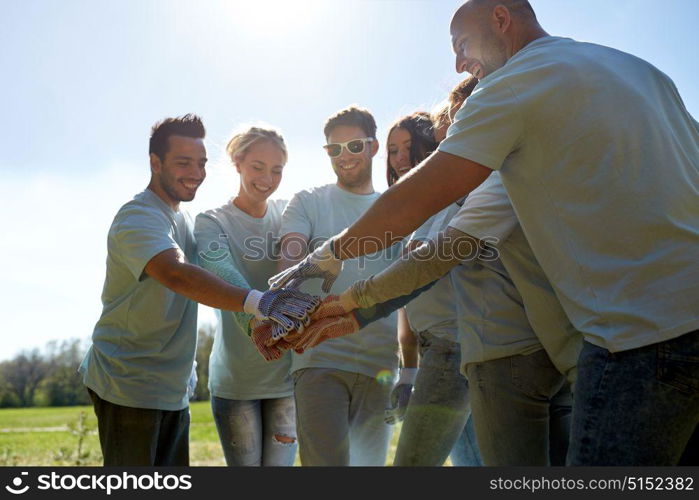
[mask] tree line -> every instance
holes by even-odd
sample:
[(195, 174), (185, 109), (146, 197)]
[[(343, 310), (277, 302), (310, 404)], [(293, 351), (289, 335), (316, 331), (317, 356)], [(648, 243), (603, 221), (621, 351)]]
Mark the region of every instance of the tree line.
[[(49, 342), (44, 349), (34, 349), (21, 351), (12, 359), (0, 362), (0, 408), (14, 407), (91, 405), (91, 402), (80, 375), (77, 370), (90, 344), (87, 340), (74, 338), (67, 340)], [(205, 324), (199, 327), (196, 358), (198, 382), (193, 400), (208, 400), (210, 396), (208, 389), (208, 363), (213, 341), (213, 330), (215, 326)]]

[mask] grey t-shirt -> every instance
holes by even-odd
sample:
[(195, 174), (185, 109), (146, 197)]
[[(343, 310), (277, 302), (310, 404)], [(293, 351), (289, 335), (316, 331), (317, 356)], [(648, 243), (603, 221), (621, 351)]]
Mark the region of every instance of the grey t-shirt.
[(143, 273), (147, 263), (158, 254), (169, 249), (181, 249), (190, 263), (197, 263), (192, 218), (184, 211), (174, 211), (152, 191), (147, 189), (119, 209), (108, 233), (108, 251), (105, 282), (102, 294), (103, 311), (94, 329), (91, 346), (80, 367), (85, 385), (93, 390), (104, 400), (124, 406), (149, 409), (180, 410), (188, 406), (187, 384), (191, 374), (196, 349), (197, 327), (197, 304), (169, 289)]
[[(333, 368), (391, 381), (398, 366), (396, 322), (396, 314), (387, 317), (370, 324), (357, 333), (326, 341), (300, 355), (294, 355), (292, 371), (309, 367)], [(280, 234), (299, 233), (309, 238), (310, 251), (326, 240), (355, 222), (372, 204), (379, 197), (379, 193), (364, 195), (352, 194), (332, 184), (298, 192), (288, 204), (282, 216), (282, 226)], [(396, 244), (390, 248), (358, 258), (344, 261), (342, 272), (332, 287), (331, 293), (339, 294), (356, 281), (366, 278), (383, 270), (399, 255), (400, 245)], [(321, 280), (306, 281), (301, 287), (304, 292), (325, 296), (320, 289)]]
[(579, 352), (582, 346), (582, 335), (573, 327), (562, 308), (549, 281), (545, 275), (534, 255), (522, 230), (500, 178), (500, 172), (493, 172), (485, 182), (470, 194), (462, 209), (454, 217), (448, 225), (481, 240), (497, 240), (500, 259), (509, 276), (521, 296), (527, 317), (538, 339), (558, 370), (566, 375), (569, 381), (574, 382), (576, 375), (576, 368)]
[(590, 342), (614, 352), (633, 349), (671, 339), (699, 328), (699, 131), (670, 78), (647, 62), (612, 48), (555, 37), (543, 37), (528, 44), (496, 71), (483, 78), (457, 114), (438, 150), (472, 160), (499, 172), (527, 240), (572, 323)]
[[(454, 290), (449, 274), (441, 278), (428, 290), (411, 300), (405, 307), (408, 320), (411, 330), (415, 332), (427, 331), (436, 336), (452, 342), (459, 342), (456, 305), (454, 298)], [(445, 230), (450, 220), (458, 211), (460, 207), (455, 202), (431, 217), (411, 235), (410, 241), (425, 241), (435, 239), (439, 233)]]
[[(198, 215), (195, 224), (195, 233), (200, 259), (215, 258), (229, 254), (235, 267), (254, 289), (267, 290), (267, 279), (276, 273), (276, 261), (282, 212), (287, 202), (282, 200), (269, 200), (265, 215), (261, 218), (255, 218), (239, 209), (231, 202), (213, 210), (209, 210)], [(291, 351), (286, 351), (280, 360), (267, 362), (259, 353), (244, 330), (230, 311), (217, 311), (222, 322), (215, 333), (209, 367), (209, 388), (212, 395), (226, 399), (241, 400), (267, 399), (291, 396), (293, 389), (289, 372), (291, 365)]]

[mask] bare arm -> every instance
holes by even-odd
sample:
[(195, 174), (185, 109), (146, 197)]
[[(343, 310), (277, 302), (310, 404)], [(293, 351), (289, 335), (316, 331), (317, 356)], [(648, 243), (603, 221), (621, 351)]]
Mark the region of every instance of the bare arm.
[(490, 174), (492, 170), (473, 161), (443, 152), (437, 151), (412, 170), (378, 198), (374, 204), (350, 227), (335, 238), (334, 247), (334, 254), (342, 260), (362, 256), (370, 248), (363, 248), (362, 241), (372, 241), (371, 251), (376, 251), (376, 243), (381, 241), (384, 247), (395, 243), (414, 230), (430, 216), (469, 193), (481, 184)]
[(398, 340), (400, 348), (401, 358), (401, 364), (403, 368), (417, 368), (418, 364), (418, 349), (417, 336), (410, 328), (406, 312), (404, 308), (400, 308), (398, 311), (397, 329), (398, 327)]
[(234, 311), (242, 311), (244, 302), (249, 290), (231, 285), (222, 279), (200, 267), (189, 263), (181, 250), (177, 249), (169, 249), (158, 254), (149, 261), (144, 270), (147, 275), (173, 291), (199, 303), (215, 308)]
[[(406, 309), (403, 307), (398, 310), (397, 315), (397, 339), (399, 344), (400, 352), (401, 366), (405, 368), (418, 368), (418, 345), (416, 333), (411, 330)], [(420, 245), (419, 241), (412, 239), (406, 246), (403, 251), (403, 255), (408, 253)]]

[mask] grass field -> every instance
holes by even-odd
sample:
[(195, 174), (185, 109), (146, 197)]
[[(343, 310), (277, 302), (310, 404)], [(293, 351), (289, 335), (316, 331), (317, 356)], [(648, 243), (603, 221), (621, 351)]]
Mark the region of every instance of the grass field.
[[(78, 407), (4, 409), (0, 410), (0, 465), (31, 465), (38, 466), (101, 465), (101, 454), (96, 428), (97, 423), (91, 406)], [(196, 402), (191, 405), (190, 448), (190, 465), (203, 466), (212, 466), (225, 465), (209, 402)], [(392, 463), (399, 430), (396, 426), (390, 446), (387, 463)], [(84, 413), (84, 425), (80, 425), (80, 414)], [(82, 436), (81, 455), (78, 456), (79, 442)], [(300, 464), (297, 457), (296, 465)]]

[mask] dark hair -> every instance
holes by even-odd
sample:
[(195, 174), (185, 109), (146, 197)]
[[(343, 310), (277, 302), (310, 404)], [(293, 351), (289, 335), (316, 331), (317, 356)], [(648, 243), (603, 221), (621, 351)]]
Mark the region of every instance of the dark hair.
[(324, 126), (324, 133), (326, 140), (334, 127), (341, 126), (355, 126), (361, 128), (367, 137), (376, 138), (376, 132), (377, 128), (375, 120), (371, 113), (368, 109), (359, 107), (355, 105), (351, 105), (328, 118)]
[(192, 113), (174, 118), (166, 118), (156, 123), (151, 129), (151, 134), (149, 144), (149, 154), (155, 154), (163, 161), (168, 150), (170, 136), (180, 136), (201, 139), (205, 138), (205, 129), (200, 117)]
[[(396, 121), (389, 130), (388, 137), (397, 128), (405, 129), (409, 133), (411, 138), (410, 157), (411, 166), (415, 166), (422, 161), (437, 148), (438, 144), (434, 136), (433, 123), (429, 113), (422, 111), (417, 111)], [(387, 183), (390, 188), (398, 179), (398, 175), (390, 165), (390, 157), (387, 155), (386, 172)]]

